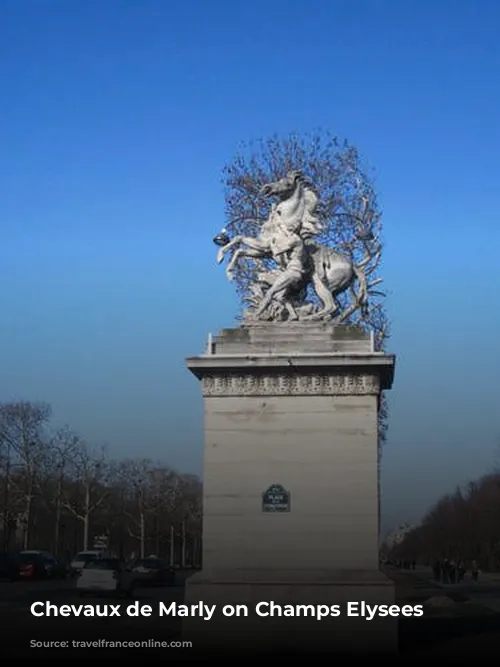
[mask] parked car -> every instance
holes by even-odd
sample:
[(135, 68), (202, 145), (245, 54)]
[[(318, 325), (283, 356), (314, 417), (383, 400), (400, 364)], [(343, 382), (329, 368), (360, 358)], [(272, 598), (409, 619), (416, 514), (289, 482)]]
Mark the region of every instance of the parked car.
[(105, 555), (102, 551), (96, 550), (90, 551), (86, 550), (78, 553), (70, 563), (70, 569), (73, 574), (79, 574), (83, 569), (87, 563), (101, 558)]
[(157, 557), (149, 557), (135, 562), (133, 566), (133, 572), (137, 574), (138, 580), (143, 586), (152, 585), (169, 585), (173, 586), (175, 583), (175, 570), (169, 566), (167, 562)]
[(67, 568), (64, 563), (47, 552), (41, 551), (35, 551), (22, 551), (18, 556), (17, 560), (19, 564), (19, 574), (21, 579), (64, 579), (67, 575)]
[(89, 560), (78, 575), (77, 584), (77, 590), (81, 596), (91, 593), (105, 592), (131, 596), (137, 583), (137, 576), (122, 560), (113, 558), (98, 558), (93, 560)]
[(0, 579), (6, 579), (12, 581), (19, 579), (19, 564), (17, 556), (18, 555), (7, 552), (0, 552)]

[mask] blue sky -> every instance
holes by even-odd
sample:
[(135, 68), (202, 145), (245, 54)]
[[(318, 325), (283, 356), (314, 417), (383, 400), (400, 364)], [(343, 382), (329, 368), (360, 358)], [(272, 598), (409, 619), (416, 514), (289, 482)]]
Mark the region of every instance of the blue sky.
[(393, 330), (390, 348), (398, 355), (396, 381), (391, 396), (391, 428), (383, 459), (384, 525), (416, 520), (442, 492), (497, 465), (500, 430), (498, 407), (499, 340), (500, 148), (500, 5), (494, 0), (328, 0), (256, 2), (139, 0), (4, 0), (0, 5), (0, 211), (2, 236), (0, 246), (0, 399), (46, 400), (52, 404), (58, 422), (70, 422), (89, 442), (108, 443), (112, 455), (159, 457), (186, 471), (202, 472), (202, 404), (198, 383), (185, 369), (184, 358), (203, 350), (207, 334), (233, 324), (237, 300), (216, 261), (212, 237), (224, 222), (220, 171), (242, 142), (271, 134), (327, 128), (358, 146), (367, 163), (374, 167), (385, 220), (385, 271)]

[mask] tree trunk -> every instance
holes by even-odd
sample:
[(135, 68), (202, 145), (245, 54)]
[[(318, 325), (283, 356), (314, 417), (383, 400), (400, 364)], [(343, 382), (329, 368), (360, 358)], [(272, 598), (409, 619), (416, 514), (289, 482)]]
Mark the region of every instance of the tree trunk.
[(33, 493), (33, 475), (30, 471), (29, 476), (29, 483), (28, 492), (26, 497), (25, 510), (25, 520), (23, 540), (23, 549), (26, 551), (29, 547), (30, 530), (31, 520), (32, 497)]
[(183, 521), (182, 524), (182, 535), (181, 550), (182, 548), (181, 555), (181, 567), (184, 569), (186, 565), (186, 532), (185, 521)]
[(145, 559), (145, 518), (144, 511), (145, 510), (141, 509), (140, 514), (140, 551), (141, 559)]
[(175, 540), (174, 529), (173, 525), (171, 525), (170, 530), (170, 566), (174, 567), (175, 563)]
[(120, 558), (122, 559), (124, 558), (125, 550), (124, 524), (125, 510), (125, 500), (124, 493), (122, 490), (120, 496), (121, 507), (119, 535), (119, 550)]
[(55, 525), (54, 540), (54, 555), (57, 556), (59, 555), (60, 531), (61, 510), (60, 506), (60, 502), (58, 500), (56, 511)]
[(59, 555), (60, 545), (60, 534), (61, 512), (62, 486), (62, 476), (60, 476), (58, 480), (58, 485), (56, 503), (55, 527), (54, 536), (54, 555), (57, 556)]
[(155, 547), (156, 551), (155, 552), (158, 557), (160, 554), (160, 520), (159, 509), (157, 509), (155, 521)]
[(84, 551), (88, 550), (89, 538), (89, 518), (88, 514), (85, 514), (83, 522), (84, 526), (83, 545), (83, 549)]
[(88, 550), (89, 546), (89, 539), (90, 517), (90, 511), (91, 495), (90, 486), (88, 483), (86, 487), (85, 502), (83, 522), (84, 526), (83, 545), (83, 549), (84, 551)]

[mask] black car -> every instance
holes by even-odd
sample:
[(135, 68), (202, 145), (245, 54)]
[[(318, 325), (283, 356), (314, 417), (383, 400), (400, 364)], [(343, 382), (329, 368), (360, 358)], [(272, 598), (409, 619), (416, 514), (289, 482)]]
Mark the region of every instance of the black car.
[(0, 552), (0, 579), (6, 579), (12, 581), (19, 579), (19, 564), (16, 555), (11, 553), (5, 552)]
[(67, 575), (67, 569), (66, 565), (50, 554), (46, 552), (38, 551), (23, 551), (18, 556), (20, 577), (24, 579), (64, 579)]
[(175, 585), (175, 570), (169, 566), (167, 562), (157, 557), (149, 557), (135, 562), (132, 569), (137, 576), (137, 580), (143, 585)]

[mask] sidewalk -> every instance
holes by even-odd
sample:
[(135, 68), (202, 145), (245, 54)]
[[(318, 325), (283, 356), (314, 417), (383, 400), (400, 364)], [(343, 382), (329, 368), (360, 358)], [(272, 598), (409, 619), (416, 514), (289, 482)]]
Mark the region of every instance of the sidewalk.
[[(500, 572), (493, 573), (487, 572), (482, 572), (480, 573), (478, 582), (473, 582), (470, 572), (467, 572), (463, 583), (476, 584), (500, 584)], [(430, 567), (417, 566), (416, 570), (402, 570), (402, 571), (420, 575), (437, 583)], [(453, 587), (461, 584), (439, 584), (443, 586), (451, 586)]]
[(452, 598), (463, 598), (487, 608), (496, 613), (500, 613), (500, 573), (481, 573), (478, 582), (473, 581), (469, 572), (462, 583), (448, 584), (436, 581), (430, 568), (418, 567), (417, 569), (408, 571), (409, 573), (433, 583), (441, 588), (445, 594)]

